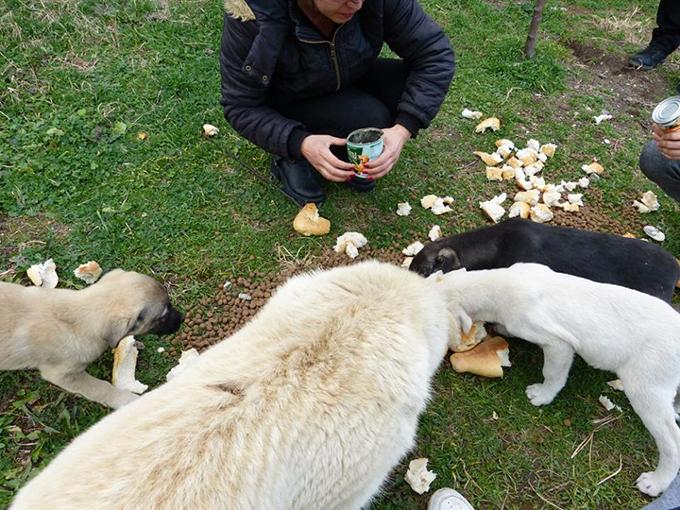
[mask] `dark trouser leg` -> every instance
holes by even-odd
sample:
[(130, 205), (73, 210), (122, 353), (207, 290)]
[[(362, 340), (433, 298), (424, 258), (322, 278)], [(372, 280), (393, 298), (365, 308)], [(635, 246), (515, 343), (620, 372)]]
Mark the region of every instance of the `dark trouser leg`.
[(653, 30), (652, 40), (660, 44), (670, 53), (680, 46), (680, 2), (677, 0), (661, 0), (657, 12), (657, 28)]
[(654, 182), (670, 196), (680, 202), (680, 160), (672, 160), (665, 157), (659, 150), (655, 141), (648, 141), (644, 147), (640, 157), (640, 168), (647, 177)]
[(363, 127), (373, 127), (384, 128), (393, 126), (397, 108), (409, 71), (407, 66), (401, 60), (385, 59), (378, 59), (361, 80), (351, 86), (334, 93), (297, 102), (275, 108), (285, 116), (302, 122), (311, 134), (327, 134), (345, 139), (350, 132)]

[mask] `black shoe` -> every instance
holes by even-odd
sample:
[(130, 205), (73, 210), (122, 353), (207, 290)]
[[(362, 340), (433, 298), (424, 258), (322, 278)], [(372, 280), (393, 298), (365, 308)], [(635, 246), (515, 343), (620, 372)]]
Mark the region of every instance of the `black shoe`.
[(354, 190), (358, 192), (369, 192), (374, 189), (376, 184), (375, 180), (364, 178), (357, 177), (353, 177), (348, 181), (346, 182), (347, 186)]
[(307, 203), (312, 203), (321, 204), (325, 199), (325, 195), (317, 173), (311, 165), (305, 160), (296, 160), (289, 158), (276, 158), (272, 160), (270, 168), (271, 175), (277, 179), (281, 184), (280, 188), (283, 193), (294, 201), (300, 206), (304, 206)]
[(663, 45), (652, 41), (648, 47), (629, 58), (629, 64), (637, 69), (650, 70), (663, 63), (665, 58), (673, 51)]

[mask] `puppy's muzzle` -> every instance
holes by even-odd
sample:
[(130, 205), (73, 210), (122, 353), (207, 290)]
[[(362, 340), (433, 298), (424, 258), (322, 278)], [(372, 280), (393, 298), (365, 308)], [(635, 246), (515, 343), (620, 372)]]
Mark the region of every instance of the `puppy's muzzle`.
[(149, 333), (158, 335), (171, 334), (176, 332), (180, 327), (184, 318), (182, 314), (171, 305), (169, 305), (167, 313), (157, 321), (153, 328), (149, 330)]

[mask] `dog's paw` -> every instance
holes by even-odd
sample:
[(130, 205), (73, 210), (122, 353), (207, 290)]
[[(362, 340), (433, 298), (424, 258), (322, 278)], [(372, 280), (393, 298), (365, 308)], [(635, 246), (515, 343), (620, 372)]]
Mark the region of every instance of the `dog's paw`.
[(665, 477), (661, 476), (656, 472), (644, 472), (637, 478), (636, 485), (640, 491), (650, 496), (655, 497), (666, 490), (673, 478), (674, 477)]
[(541, 383), (529, 385), (526, 389), (526, 393), (531, 403), (535, 406), (539, 406), (549, 404), (555, 398), (556, 392), (547, 387)]

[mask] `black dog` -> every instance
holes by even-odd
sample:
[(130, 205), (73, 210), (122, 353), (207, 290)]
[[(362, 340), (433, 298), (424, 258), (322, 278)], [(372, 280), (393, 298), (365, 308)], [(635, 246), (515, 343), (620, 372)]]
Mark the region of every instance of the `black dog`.
[(489, 269), (508, 267), (518, 262), (531, 262), (546, 265), (554, 271), (578, 276), (598, 282), (620, 285), (646, 293), (670, 302), (677, 282), (680, 277), (680, 265), (673, 255), (660, 247), (649, 242), (607, 234), (565, 227), (549, 226), (517, 218), (435, 241), (424, 247), (413, 259), (410, 269), (424, 276), (442, 269), (444, 273), (463, 267), (469, 270)]

